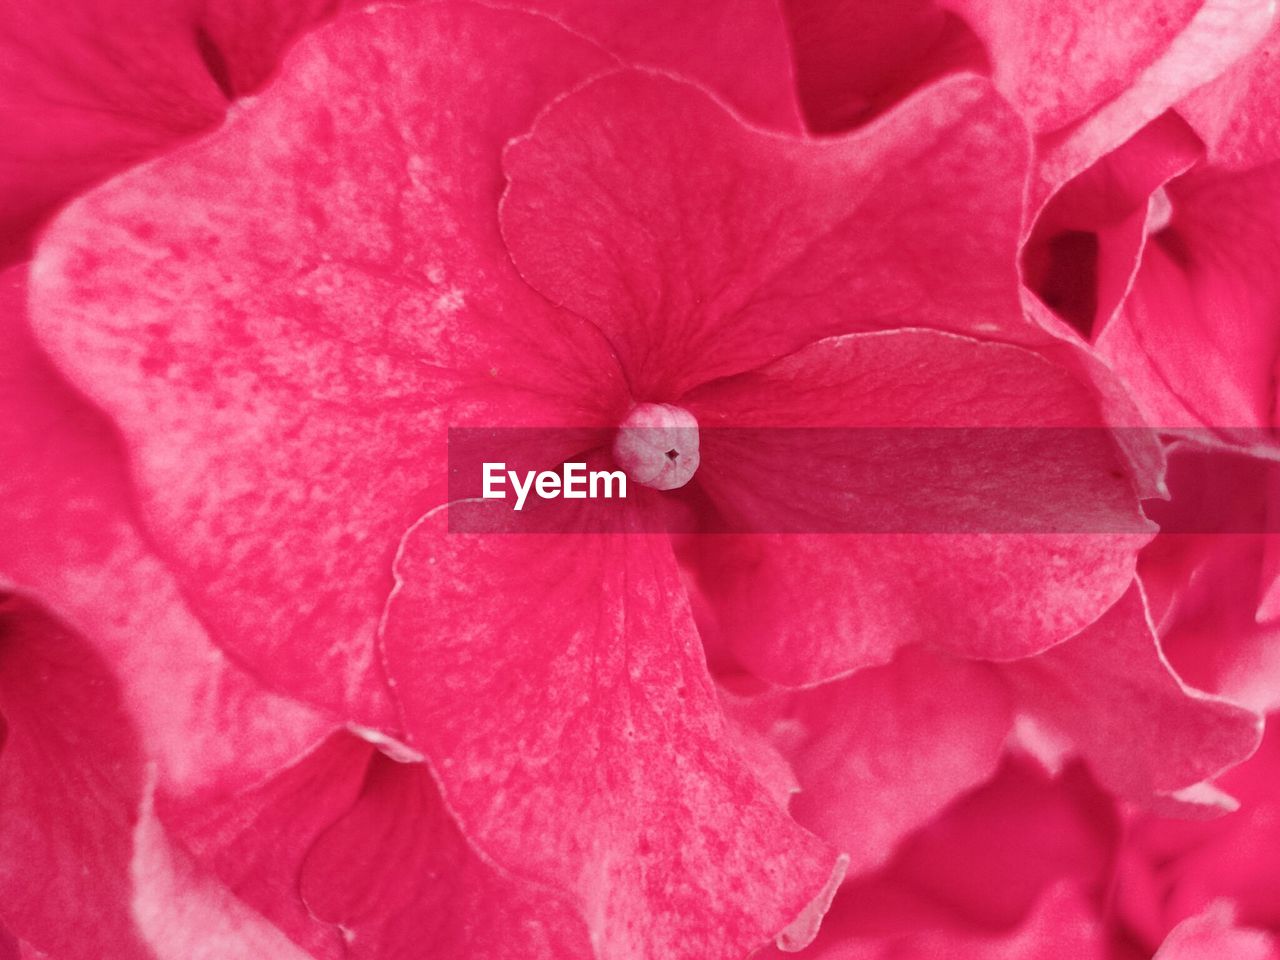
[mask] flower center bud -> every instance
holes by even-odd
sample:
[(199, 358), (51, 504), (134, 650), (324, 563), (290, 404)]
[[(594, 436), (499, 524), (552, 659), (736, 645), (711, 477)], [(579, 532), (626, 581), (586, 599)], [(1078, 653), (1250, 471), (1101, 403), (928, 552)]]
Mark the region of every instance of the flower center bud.
[(671, 490), (684, 486), (694, 476), (700, 461), (698, 424), (692, 414), (682, 408), (665, 404), (642, 403), (634, 407), (619, 428), (613, 446), (615, 461), (634, 481), (658, 490)]

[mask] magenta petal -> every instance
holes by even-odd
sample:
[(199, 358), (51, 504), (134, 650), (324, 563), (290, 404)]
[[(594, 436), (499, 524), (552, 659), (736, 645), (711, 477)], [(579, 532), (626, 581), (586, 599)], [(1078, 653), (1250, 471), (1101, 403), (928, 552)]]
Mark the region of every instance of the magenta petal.
[(1103, 923), (1091, 898), (1071, 883), (1063, 883), (1049, 890), (1022, 924), (1009, 932), (997, 934), (974, 932), (963, 935), (943, 933), (927, 933), (909, 940), (910, 948), (893, 956), (915, 960), (1066, 960), (1107, 960), (1111, 956)]
[(777, 936), (822, 893), (833, 873), (832, 853), (783, 814), (729, 743), (667, 537), (642, 534), (449, 534), (443, 510), (424, 519), (405, 538), (396, 568), (399, 585), (388, 606), (383, 637), (388, 665), (412, 740), (438, 771), (446, 801), (475, 845), (502, 865), (550, 883), (571, 895), (586, 917), (601, 957), (655, 956), (707, 960), (740, 956)]
[(122, 451), (111, 425), (60, 378), (30, 338), (21, 304), (26, 292), (17, 267), (0, 276), (0, 407), (10, 413), (0, 420), (0, 529), (0, 581), (39, 599), (79, 633), (112, 668), (150, 760), (155, 763), (159, 789), (184, 792), (253, 781), (311, 735), (318, 718), (295, 703), (267, 693), (215, 648), (184, 602), (173, 577), (143, 541), (137, 529)]
[(752, 122), (791, 132), (800, 132), (800, 119), (793, 89), (791, 56), (783, 17), (776, 0), (707, 0), (695, 4), (674, 0), (529, 0), (523, 5), (550, 15), (600, 42), (604, 47), (630, 63), (660, 67), (708, 86)]
[[(940, 645), (967, 656), (1006, 659), (1037, 652), (1065, 639), (1101, 615), (1129, 587), (1139, 547), (1148, 540), (1126, 465), (1105, 430), (1097, 402), (1087, 386), (1029, 350), (926, 331), (901, 331), (829, 339), (757, 371), (717, 382), (690, 394), (688, 404), (702, 423), (758, 429), (754, 448), (744, 447), (739, 433), (706, 431), (698, 480), (720, 509), (759, 531), (796, 529), (799, 510), (837, 522), (846, 514), (857, 519), (878, 503), (890, 517), (889, 533), (726, 535), (700, 543), (700, 585), (716, 607), (724, 635), (742, 664), (766, 679), (787, 684), (811, 683), (889, 660), (898, 647), (917, 641)], [(992, 427), (994, 434), (1031, 444), (1005, 460), (981, 458), (978, 447), (957, 451), (955, 462), (911, 441), (912, 428)], [(810, 430), (795, 427), (879, 427), (878, 437), (902, 428), (903, 456), (882, 456), (883, 444), (860, 458), (852, 430), (840, 433), (830, 450), (816, 443)], [(1054, 511), (1049, 531), (1026, 532), (1040, 510)], [(934, 473), (945, 462), (948, 482), (939, 484)], [(975, 494), (957, 502), (954, 486)]]
[(505, 166), (511, 182), (502, 207), (503, 235), (522, 274), (547, 297), (598, 325), (618, 352), (636, 397), (660, 403), (714, 377), (741, 372), (827, 335), (917, 325), (992, 335), (1030, 329), (1022, 319), (1011, 256), (1018, 238), (1026, 139), (1022, 127), (985, 82), (970, 77), (942, 82), (858, 134), (831, 141), (803, 141), (769, 135), (745, 126), (703, 91), (663, 76), (631, 71), (602, 78), (555, 103), (506, 153)]
[[(1239, 799), (1239, 810), (1222, 818), (1192, 822), (1149, 816), (1134, 821), (1130, 849), (1139, 880), (1144, 879), (1152, 892), (1144, 897), (1128, 896), (1128, 908), (1151, 904), (1146, 913), (1158, 922), (1148, 924), (1160, 932), (1177, 922), (1209, 910), (1217, 899), (1228, 898), (1234, 903), (1240, 925), (1280, 931), (1280, 902), (1274, 894), (1280, 886), (1280, 863), (1273, 854), (1280, 840), (1280, 729), (1270, 722), (1267, 736), (1255, 755), (1220, 778), (1219, 786)], [(1138, 894), (1148, 892), (1139, 885)]]
[(1043, 0), (1009, 3), (998, 0), (942, 0), (942, 4), (960, 14), (986, 42), (997, 87), (1011, 100), (1037, 133), (1055, 130), (1075, 120), (1129, 88), (1140, 75), (1163, 54), (1201, 6), (1200, 0), (1083, 0), (1069, 4)]
[[(943, 814), (904, 841), (897, 855), (884, 872), (891, 881), (981, 927), (1010, 927), (1022, 920), (1049, 889), (1064, 882), (1094, 887), (1107, 874), (1120, 828), (1113, 798), (1098, 788), (1077, 763), (1051, 779), (1039, 764), (1024, 757), (1009, 757), (993, 780), (956, 801)], [(863, 923), (875, 923), (874, 915), (863, 910)]]
[[(1254, 48), (1269, 30), (1274, 10), (1269, 0), (1204, 0), (1181, 32), (1172, 38), (1153, 62), (1131, 77), (1132, 82), (1083, 120), (1041, 139), (1037, 175), (1030, 192), (1033, 207), (1037, 207), (1049, 193), (1131, 137), (1139, 129), (1174, 106), (1195, 89), (1212, 80)], [(1142, 9), (1143, 5), (1125, 4), (1127, 9)]]
[[(1049, 887), (1022, 915), (1005, 924), (978, 923), (949, 909), (947, 904), (922, 891), (896, 884), (887, 874), (867, 883), (854, 882), (843, 888), (821, 933), (804, 955), (815, 960), (1067, 960), (1109, 960), (1107, 932), (1085, 879), (1073, 877)], [(1003, 847), (1008, 840), (994, 830), (989, 838), (990, 847)], [(780, 960), (787, 955), (771, 951), (761, 955), (771, 960)], [(958, 879), (959, 883), (974, 883), (970, 877)]]
[(594, 330), (550, 307), (519, 280), (507, 260), (496, 225), (501, 144), (528, 125), (540, 104), (608, 62), (602, 52), (541, 17), (465, 4), (431, 4), (344, 16), (298, 45), (287, 73), (214, 136), (110, 183), (69, 208), (50, 230), (33, 271), (33, 322), (66, 371), (111, 415), (125, 436), (148, 533), (211, 634), (269, 685), (369, 720), (369, 692), (381, 683), (372, 647), (398, 538), (419, 515), (445, 500), (445, 426), (476, 420), (509, 424), (609, 423), (622, 390), (615, 365)]
[(371, 757), (358, 799), (315, 840), (302, 864), (298, 887), (309, 909), (320, 920), (339, 925), (352, 935), (347, 957), (383, 960), (429, 956), (435, 960), (495, 960), (505, 957), (533, 960), (588, 960), (593, 956), (585, 925), (570, 906), (536, 884), (524, 884), (496, 871), (472, 852), (451, 819), (424, 764), (397, 763), (376, 752)]
[(989, 778), (995, 771), (1012, 719), (1007, 688), (988, 667), (915, 648), (901, 652), (891, 665), (861, 671), (848, 679), (789, 694), (768, 709), (770, 731), (794, 769), (800, 789), (790, 806), (796, 821), (850, 854), (850, 873), (862, 873), (881, 865), (904, 835), (926, 823), (957, 795)]
[(254, 92), (274, 70), (294, 37), (336, 12), (340, 0), (67, 0), (48, 4), (7, 3), (0, 7), (0, 129), (4, 129), (6, 148), (0, 159), (0, 264), (26, 254), (33, 229), (77, 191), (221, 122), (229, 99)]
[(981, 69), (985, 58), (979, 42), (960, 21), (931, 0), (863, 0), (854, 4), (843, 0), (784, 0), (783, 6), (793, 41), (798, 89), (808, 126), (816, 132), (839, 132), (854, 127), (887, 108), (922, 85), (950, 70), (967, 67)]
[(143, 761), (136, 733), (123, 709), (113, 676), (84, 640), (24, 600), (0, 597), (0, 806), (0, 918), (15, 935), (61, 960), (100, 960), (105, 956), (127, 960), (151, 960), (137, 935), (130, 915), (132, 834), (142, 793)]
[(1178, 106), (1178, 110), (1190, 122), (1207, 144), (1210, 157), (1215, 166), (1236, 170), (1241, 170), (1280, 160), (1280, 74), (1275, 68), (1280, 52), (1280, 19), (1259, 46), (1216, 79), (1196, 90)]
[(254, 94), (275, 72), (282, 57), (296, 39), (344, 9), (360, 8), (360, 4), (351, 0), (207, 0), (200, 12), (199, 24), (193, 30), (200, 55), (209, 73), (229, 99)]
[(1221, 960), (1228, 957), (1232, 960), (1280, 960), (1280, 942), (1264, 931), (1236, 925), (1233, 910), (1229, 902), (1218, 902), (1210, 907), (1202, 914), (1184, 921), (1173, 930), (1157, 952), (1153, 960)]
[(148, 956), (162, 960), (183, 960), (206, 957), (221, 960), (321, 960), (299, 949), (278, 928), (249, 908), (215, 877), (200, 868), (166, 833), (149, 802), (144, 805), (135, 833), (131, 873), (134, 887), (132, 905), (133, 916), (152, 951)]
[(178, 841), (192, 853), (200, 867), (214, 876), (243, 902), (260, 913), (319, 960), (345, 956), (340, 932), (313, 917), (299, 894), (299, 871), (307, 851), (317, 836), (343, 815), (358, 796), (374, 749), (370, 745), (349, 734), (335, 732), (292, 762), (281, 766), (258, 783), (226, 795), (159, 798), (157, 806), (163, 823)]
[(1273, 319), (1280, 308), (1280, 168), (1274, 165), (1236, 175), (1211, 169), (1194, 171), (1170, 184), (1171, 220), (1150, 238), (1130, 294), (1119, 314), (1098, 340), (1098, 349), (1133, 385), (1136, 396), (1160, 426), (1262, 427), (1274, 423), (1274, 381), (1280, 356), (1280, 337)]
[(1060, 189), (1041, 212), (1022, 254), (1026, 284), (1089, 341), (1102, 328), (1128, 293), (1146, 237), (1152, 194), (1203, 157), (1203, 146), (1185, 122), (1169, 111)]
[(1258, 745), (1262, 723), (1257, 714), (1185, 686), (1164, 660), (1148, 617), (1145, 598), (1137, 584), (1108, 613), (1078, 636), (1040, 656), (1000, 667), (1018, 692), (1023, 708), (1069, 737), (1103, 783), (1122, 796), (1143, 802), (1193, 786), (1246, 759)]
[(6, 3), (0, 10), (0, 127), (5, 130), (6, 147), (0, 167), (0, 264), (26, 255), (34, 228), (74, 192), (191, 134), (217, 124), (227, 103), (201, 59), (196, 43), (191, 4), (146, 0), (82, 0), (55, 4)]

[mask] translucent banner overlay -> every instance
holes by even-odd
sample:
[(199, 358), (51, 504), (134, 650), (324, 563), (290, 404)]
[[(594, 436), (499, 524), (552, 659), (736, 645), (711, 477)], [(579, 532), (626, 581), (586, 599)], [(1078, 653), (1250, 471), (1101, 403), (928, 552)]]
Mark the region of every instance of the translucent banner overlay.
[[(449, 528), (455, 532), (500, 533), (601, 532), (743, 534), (1035, 534), (1280, 533), (1280, 465), (1274, 461), (1278, 447), (1268, 433), (1232, 431), (1232, 443), (1270, 452), (1259, 457), (1224, 447), (1221, 433), (1180, 431), (1178, 443), (1150, 429), (964, 427), (960, 428), (802, 428), (701, 426), (698, 430), (698, 464), (691, 480), (679, 489), (656, 490), (621, 471), (612, 453), (613, 431), (602, 429), (454, 428), (449, 431)], [(1159, 497), (1161, 450), (1168, 448), (1167, 499)]]

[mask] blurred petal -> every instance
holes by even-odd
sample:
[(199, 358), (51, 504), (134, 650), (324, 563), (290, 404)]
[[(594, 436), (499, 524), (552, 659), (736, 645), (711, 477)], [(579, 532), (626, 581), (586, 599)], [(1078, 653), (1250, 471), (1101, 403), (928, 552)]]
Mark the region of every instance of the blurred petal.
[(335, 13), (343, 0), (86, 0), (33, 4), (13, 0), (0, 4), (0, 127), (6, 131), (6, 148), (0, 162), (0, 265), (27, 255), (33, 231), (66, 200), (94, 183), (220, 123), (230, 99), (254, 92), (267, 79), (294, 38)]
[(1247, 758), (1256, 748), (1262, 727), (1259, 716), (1224, 700), (1191, 690), (1175, 675), (1161, 653), (1147, 613), (1145, 597), (1137, 584), (1100, 620), (1069, 641), (1034, 658), (1003, 665), (1000, 669), (1014, 686), (1025, 709), (1069, 736), (1102, 782), (1121, 796), (1148, 803), (1154, 795), (1171, 793), (1214, 776)]
[(902, 652), (887, 666), (860, 671), (848, 679), (805, 690), (766, 697), (761, 704), (742, 708), (757, 726), (769, 733), (794, 769), (799, 788), (789, 807), (797, 821), (850, 855), (850, 872), (858, 875), (884, 863), (902, 837), (926, 823), (960, 793), (986, 780), (995, 770), (1010, 726), (1009, 696), (1003, 684), (987, 667), (914, 648)]
[(1204, 914), (1187, 920), (1174, 929), (1155, 955), (1155, 960), (1219, 960), (1228, 956), (1233, 960), (1276, 960), (1280, 955), (1280, 947), (1274, 938), (1263, 931), (1239, 927), (1234, 924), (1233, 911), (1229, 903), (1221, 902), (1209, 908)]
[(100, 960), (105, 956), (127, 960), (150, 960), (130, 916), (132, 833), (142, 793), (143, 759), (136, 734), (122, 706), (118, 689), (108, 668), (80, 637), (29, 603), (12, 597), (0, 597), (0, 808), (0, 917), (14, 934), (60, 960)]

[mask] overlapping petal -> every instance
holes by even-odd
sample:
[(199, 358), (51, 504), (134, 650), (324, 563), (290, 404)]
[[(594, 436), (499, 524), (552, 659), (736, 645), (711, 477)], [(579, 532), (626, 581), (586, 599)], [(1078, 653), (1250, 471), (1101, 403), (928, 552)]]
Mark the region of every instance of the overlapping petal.
[(786, 0), (783, 4), (793, 44), (798, 93), (808, 127), (816, 133), (836, 133), (848, 130), (888, 108), (920, 86), (948, 72), (966, 69), (980, 72), (985, 66), (986, 57), (976, 36), (962, 21), (931, 0), (860, 0)]
[[(806, 910), (843, 871), (827, 848), (788, 819), (730, 745), (667, 538), (642, 532), (593, 533), (561, 534), (448, 533), (444, 510), (426, 518), (407, 535), (396, 565), (398, 588), (388, 606), (383, 636), (389, 673), (396, 679), (411, 745), (423, 751), (439, 773), (446, 801), (482, 851), (572, 893), (602, 957), (733, 957), (766, 943), (798, 919), (816, 929)], [(488, 502), (473, 509), (506, 509)]]
[(33, 231), (63, 202), (103, 178), (220, 124), (231, 99), (255, 92), (275, 70), (282, 55), (299, 34), (327, 18), (342, 6), (342, 0), (293, 0), (289, 2), (247, 2), (243, 0), (74, 0), (56, 4), (9, 2), (0, 5), (0, 125), (6, 130), (6, 149), (0, 160), (0, 264), (28, 254)]
[(866, 131), (830, 143), (787, 140), (745, 126), (702, 91), (661, 76), (629, 71), (598, 80), (552, 105), (506, 153), (505, 167), (511, 182), (502, 206), (503, 235), (522, 274), (543, 294), (600, 327), (623, 363), (631, 390), (641, 400), (666, 401), (712, 378), (738, 373), (828, 335), (912, 326), (1018, 338), (1031, 328), (1023, 319), (1009, 256), (1019, 229), (1021, 177), (1026, 158), (1023, 129), (986, 83), (970, 78), (941, 83)]
[(366, 716), (380, 683), (372, 644), (399, 535), (425, 510), (444, 500), (445, 425), (479, 418), (508, 425), (607, 421), (618, 376), (604, 345), (589, 326), (553, 311), (511, 272), (496, 231), (500, 145), (528, 124), (539, 104), (608, 61), (595, 47), (541, 18), (462, 3), (355, 14), (333, 24), (299, 48), (288, 74), (247, 111), (203, 143), (119, 179), (72, 206), (52, 230), (35, 266), (34, 320), (46, 343), (72, 377), (113, 416), (128, 443), (141, 511), (158, 549), (213, 634), (267, 683)]
[(295, 740), (308, 738), (318, 719), (308, 710), (262, 691), (215, 647), (185, 604), (174, 578), (148, 547), (138, 529), (122, 451), (113, 427), (60, 377), (33, 343), (25, 321), (23, 271), (15, 267), (0, 277), (0, 404), (8, 413), (0, 423), (0, 456), (8, 467), (0, 475), (0, 581), (51, 606), (108, 663), (144, 743), (146, 756), (156, 764), (159, 789), (183, 792), (249, 781), (290, 755)]
[(1248, 758), (1259, 742), (1262, 724), (1260, 716), (1222, 699), (1191, 690), (1173, 673), (1160, 651), (1140, 587), (1135, 585), (1100, 620), (1071, 640), (1033, 659), (1002, 665), (1001, 670), (1018, 691), (1025, 708), (1071, 738), (1102, 782), (1119, 794), (1142, 802), (1191, 787)]
[(553, 959), (591, 956), (583, 921), (548, 889), (513, 878), (479, 859), (457, 830), (426, 768), (419, 762), (396, 762), (349, 732), (333, 732), (305, 755), (259, 784), (212, 804), (200, 801), (170, 804), (165, 817), (206, 866), (242, 898), (286, 931), (314, 957), (409, 958), (429, 949), (434, 957), (536, 957)]
[(1275, 13), (1268, 0), (1204, 0), (1181, 32), (1174, 36), (1153, 62), (1143, 68), (1126, 88), (1082, 120), (1047, 137), (1039, 144), (1036, 176), (1029, 193), (1034, 210), (1057, 188), (1129, 139), (1136, 132), (1251, 52), (1268, 33)]
[(1194, 91), (1178, 105), (1178, 110), (1198, 132), (1207, 145), (1210, 159), (1216, 167), (1242, 171), (1280, 159), (1280, 125), (1277, 121), (1280, 93), (1275, 65), (1280, 52), (1280, 22), (1273, 22), (1271, 31), (1255, 48), (1216, 79)]
[(62, 960), (96, 960), (106, 952), (123, 960), (151, 960), (132, 919), (130, 870), (134, 827), (144, 788), (144, 757), (110, 669), (83, 639), (35, 605), (12, 596), (0, 598), (0, 809), (0, 917), (12, 933), (36, 948)]
[(1274, 164), (1243, 173), (1226, 173), (1211, 169), (1193, 171), (1167, 186), (1169, 221), (1150, 238), (1130, 293), (1121, 311), (1098, 336), (1098, 348), (1130, 383), (1153, 420), (1164, 426), (1242, 428), (1270, 427), (1275, 417), (1274, 376), (1280, 353), (1273, 319), (1280, 302), (1278, 226), (1280, 222), (1280, 168)]
[(789, 132), (800, 132), (800, 115), (793, 87), (793, 68), (782, 11), (776, 0), (717, 0), (692, 6), (679, 0), (608, 0), (533, 0), (524, 6), (548, 14), (594, 39), (625, 61), (659, 67), (699, 82), (718, 93), (753, 122)]
[[(706, 596), (716, 604), (727, 642), (744, 665), (776, 683), (811, 683), (889, 660), (899, 646), (919, 641), (977, 657), (1004, 659), (1035, 653), (1066, 639), (1103, 613), (1129, 586), (1138, 548), (1148, 538), (1125, 460), (1103, 428), (1103, 416), (1089, 387), (1030, 351), (927, 331), (900, 331), (827, 340), (752, 373), (720, 381), (691, 394), (688, 401), (702, 423), (755, 430), (706, 433), (700, 481), (721, 510), (745, 520), (731, 529), (792, 532), (707, 538), (700, 568)], [(821, 428), (841, 427), (825, 445)], [(859, 447), (859, 427), (868, 428), (866, 449)]]
[(1201, 5), (1197, 0), (1091, 0), (1066, 6), (1049, 0), (1012, 4), (989, 0), (944, 0), (944, 5), (958, 13), (983, 40), (989, 52), (994, 81), (1038, 134), (1064, 127), (1126, 91), (1151, 66), (1188, 27)]
[(1110, 933), (1098, 908), (1118, 831), (1108, 798), (1075, 766), (1054, 779), (1024, 759), (1008, 759), (994, 779), (958, 799), (902, 842), (892, 860), (878, 870), (850, 880), (837, 897), (811, 952), (816, 956), (836, 960), (932, 960), (942, 957), (1104, 957)]
[[(798, 86), (810, 128), (824, 132), (847, 130), (919, 86), (949, 71), (987, 71), (1037, 136), (1044, 136), (1047, 182), (1059, 184), (1131, 136), (1137, 129), (1225, 70), (1257, 44), (1268, 28), (1272, 12), (1264, 0), (1149, 0), (1140, 4), (1098, 0), (1066, 6), (1049, 2), (1011, 4), (986, 0), (916, 0), (907, 4), (845, 0), (791, 0), (785, 6), (796, 50)], [(1269, 103), (1264, 58), (1258, 58), (1219, 85), (1244, 109)], [(1217, 128), (1228, 122), (1237, 130), (1253, 121), (1225, 121), (1217, 110), (1209, 122)]]
[(847, 679), (801, 691), (782, 691), (736, 701), (734, 714), (771, 738), (794, 771), (796, 790), (789, 807), (796, 820), (849, 854), (851, 875), (879, 868), (904, 836), (928, 822), (957, 796), (989, 778), (996, 769), (1012, 720), (1009, 692), (990, 669), (916, 647), (901, 652), (890, 665), (863, 670)]
[(1231, 906), (1227, 903), (1219, 903), (1200, 916), (1188, 919), (1174, 929), (1155, 955), (1155, 960), (1213, 960), (1228, 956), (1236, 960), (1273, 960), (1280, 955), (1275, 939), (1263, 931), (1234, 925)]

